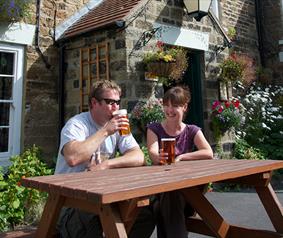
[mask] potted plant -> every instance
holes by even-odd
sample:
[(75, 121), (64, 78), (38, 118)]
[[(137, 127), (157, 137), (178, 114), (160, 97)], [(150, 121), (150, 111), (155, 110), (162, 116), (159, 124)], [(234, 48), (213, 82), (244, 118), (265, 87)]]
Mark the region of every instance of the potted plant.
[(7, 22), (15, 22), (19, 21), (23, 18), (29, 16), (29, 8), (32, 1), (33, 0), (6, 0), (4, 1), (0, 1), (0, 21)]
[(245, 54), (241, 54), (233, 52), (232, 54), (220, 64), (220, 75), (219, 77), (221, 81), (225, 82), (229, 82), (233, 83), (239, 81), (243, 83), (245, 85), (249, 85), (254, 81), (256, 76), (255, 71), (255, 67), (253, 59), (249, 56)]
[(218, 152), (221, 152), (219, 143), (221, 138), (225, 133), (225, 132), (230, 131), (233, 129), (237, 129), (240, 125), (242, 119), (242, 115), (240, 109), (241, 106), (239, 100), (235, 99), (234, 99), (230, 101), (220, 101), (216, 100), (212, 102), (211, 121), (212, 129), (216, 142), (216, 144)]
[(181, 79), (183, 74), (186, 69), (188, 65), (187, 53), (185, 49), (180, 47), (166, 47), (163, 42), (159, 41), (158, 40), (157, 44), (157, 51), (149, 52), (144, 55), (143, 61), (146, 67), (148, 77), (157, 78), (159, 82), (161, 82), (166, 85), (170, 85), (173, 81), (177, 81)]
[(164, 113), (162, 104), (161, 100), (152, 97), (148, 100), (147, 101), (143, 100), (138, 101), (132, 111), (130, 116), (131, 124), (135, 125), (138, 129), (139, 130), (144, 134), (146, 133), (146, 126), (151, 123), (154, 122), (161, 122), (164, 118)]

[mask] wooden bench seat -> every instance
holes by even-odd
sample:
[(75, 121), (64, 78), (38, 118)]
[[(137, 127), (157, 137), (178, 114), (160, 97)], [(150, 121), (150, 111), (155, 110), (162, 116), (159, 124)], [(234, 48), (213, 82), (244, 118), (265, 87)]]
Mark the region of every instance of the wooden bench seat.
[(0, 238), (21, 238), (19, 237), (24, 238), (34, 238), (35, 236), (36, 229), (23, 229), (25, 230), (20, 230), (12, 231), (4, 233), (0, 233)]

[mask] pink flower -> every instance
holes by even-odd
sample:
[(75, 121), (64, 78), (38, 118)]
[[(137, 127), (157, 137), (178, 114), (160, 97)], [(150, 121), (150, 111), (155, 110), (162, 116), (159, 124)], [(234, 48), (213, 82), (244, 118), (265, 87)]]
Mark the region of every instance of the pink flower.
[(220, 104), (221, 106), (221, 102), (219, 101), (214, 101), (212, 105), (212, 110), (215, 110)]

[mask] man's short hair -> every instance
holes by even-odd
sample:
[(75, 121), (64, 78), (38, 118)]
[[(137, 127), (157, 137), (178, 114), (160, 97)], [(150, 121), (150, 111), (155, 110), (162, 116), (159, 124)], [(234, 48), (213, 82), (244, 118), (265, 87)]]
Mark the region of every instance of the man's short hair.
[(121, 94), (121, 89), (119, 85), (116, 82), (108, 80), (99, 80), (101, 81), (96, 81), (92, 86), (89, 94), (89, 98), (88, 103), (89, 101), (89, 105), (91, 108), (91, 102), (92, 98), (94, 98), (98, 100), (102, 100), (102, 96), (103, 92), (107, 90), (108, 89), (117, 91), (119, 94), (120, 96)]

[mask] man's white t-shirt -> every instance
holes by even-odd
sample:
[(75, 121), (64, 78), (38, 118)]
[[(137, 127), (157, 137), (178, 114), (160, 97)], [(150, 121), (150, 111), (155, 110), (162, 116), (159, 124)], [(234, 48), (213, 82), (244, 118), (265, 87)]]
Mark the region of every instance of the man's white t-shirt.
[[(84, 112), (77, 115), (68, 120), (66, 124), (63, 128), (61, 132), (61, 138), (59, 150), (56, 165), (55, 174), (64, 173), (68, 173), (85, 171), (89, 163), (90, 162), (86, 162), (81, 164), (73, 167), (70, 167), (66, 162), (62, 153), (62, 149), (65, 144), (73, 140), (83, 141), (90, 136), (96, 133), (100, 128), (95, 122), (92, 118), (90, 112)], [(112, 135), (107, 137), (101, 145), (99, 149), (111, 154), (110, 158), (114, 158), (117, 149), (122, 154), (131, 149), (138, 146), (137, 142), (131, 134), (127, 136), (120, 136), (118, 132), (117, 132)], [(94, 154), (97, 151), (93, 151)]]

